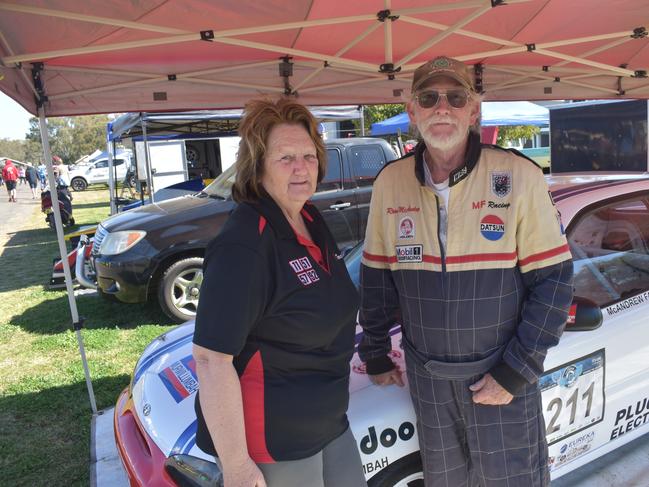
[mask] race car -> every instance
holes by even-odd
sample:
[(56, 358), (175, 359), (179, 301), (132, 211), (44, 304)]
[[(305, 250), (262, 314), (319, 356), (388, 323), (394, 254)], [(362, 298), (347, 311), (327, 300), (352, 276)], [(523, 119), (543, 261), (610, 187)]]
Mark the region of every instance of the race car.
[[(538, 383), (542, 393), (551, 476), (555, 479), (649, 432), (649, 228), (649, 175), (575, 175), (549, 176), (548, 183), (574, 258), (575, 280), (575, 297), (564, 334), (558, 346), (550, 350), (545, 362), (545, 373)], [(196, 447), (196, 419), (193, 399), (199, 385), (191, 352), (194, 323), (190, 321), (162, 335), (148, 345), (136, 366), (130, 384), (118, 398), (114, 416), (115, 434), (119, 452), (132, 486), (212, 485), (219, 472), (214, 459)], [(365, 372), (364, 366), (355, 353), (351, 363), (349, 420), (363, 461), (363, 470), (370, 487), (401, 486), (423, 486), (415, 417), (407, 388), (373, 386)], [(399, 327), (396, 323), (392, 330), (392, 358), (401, 368), (405, 367)], [(358, 245), (345, 259), (353, 280), (358, 284), (362, 248)], [(362, 331), (357, 327), (357, 343)]]

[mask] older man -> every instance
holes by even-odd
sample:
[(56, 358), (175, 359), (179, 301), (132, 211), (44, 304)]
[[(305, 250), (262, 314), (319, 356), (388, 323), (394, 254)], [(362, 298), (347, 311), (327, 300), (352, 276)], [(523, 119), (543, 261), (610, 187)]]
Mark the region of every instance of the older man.
[(423, 139), (411, 154), (385, 167), (374, 184), (362, 269), (362, 306), (360, 320), (365, 332), (358, 350), (374, 383), (403, 385), (402, 373), (389, 358), (389, 329), (397, 319), (401, 323), (410, 392), (416, 412), (426, 486), (519, 486), (532, 487), (548, 485), (547, 448), (538, 381), (547, 349), (557, 344), (564, 327), (572, 295), (572, 260), (557, 211), (554, 206), (540, 168), (516, 152), (481, 144), (479, 135), (471, 129), (479, 124), (480, 96), (476, 93), (469, 67), (456, 60), (440, 56), (415, 70), (407, 114)]

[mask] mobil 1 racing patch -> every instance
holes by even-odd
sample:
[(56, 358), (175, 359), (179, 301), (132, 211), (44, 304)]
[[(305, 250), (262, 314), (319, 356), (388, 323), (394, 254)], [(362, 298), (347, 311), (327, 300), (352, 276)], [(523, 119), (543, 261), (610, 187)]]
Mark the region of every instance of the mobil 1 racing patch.
[(396, 256), (397, 262), (402, 263), (419, 263), (423, 261), (423, 245), (397, 245), (396, 248)]
[(498, 197), (502, 198), (510, 194), (512, 189), (512, 173), (507, 171), (502, 171), (498, 172), (491, 172), (491, 190), (494, 195)]
[(480, 222), (480, 231), (483, 237), (491, 241), (496, 241), (502, 238), (505, 232), (505, 224), (502, 219), (495, 215), (486, 215)]

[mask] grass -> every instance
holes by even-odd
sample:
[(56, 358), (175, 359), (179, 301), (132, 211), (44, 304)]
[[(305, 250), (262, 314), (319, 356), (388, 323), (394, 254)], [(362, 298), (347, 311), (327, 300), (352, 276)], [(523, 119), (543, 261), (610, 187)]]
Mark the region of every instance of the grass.
[[(11, 266), (5, 264), (0, 279), (0, 447), (0, 468), (3, 485), (22, 486), (85, 486), (89, 484), (90, 435), (91, 411), (76, 336), (72, 329), (68, 299), (66, 291), (47, 291), (44, 285), (49, 281), (53, 258), (59, 253), (54, 232), (47, 228), (41, 213), (35, 209), (22, 223), (20, 230), (3, 239), (0, 257), (3, 263), (14, 262)], [(79, 295), (76, 300), (80, 316), (86, 317), (82, 333), (98, 408), (103, 409), (113, 405), (120, 391), (128, 385), (129, 378), (137, 359), (148, 342), (171, 327), (171, 323), (156, 306), (129, 305), (107, 301), (93, 295)], [(109, 215), (108, 193), (105, 187), (98, 186), (81, 193), (74, 193), (73, 210), (77, 225), (95, 224)]]

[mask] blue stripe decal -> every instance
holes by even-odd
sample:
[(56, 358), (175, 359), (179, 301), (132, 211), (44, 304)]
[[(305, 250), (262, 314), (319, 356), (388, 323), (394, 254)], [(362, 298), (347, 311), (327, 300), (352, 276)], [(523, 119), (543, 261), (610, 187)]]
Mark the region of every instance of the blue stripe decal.
[(195, 440), (197, 428), (197, 419), (195, 419), (183, 432), (179, 437), (176, 442), (172, 449), (170, 454), (186, 453), (188, 450), (186, 445), (191, 445), (195, 444)]
[(196, 442), (196, 436), (194, 435), (187, 445), (183, 451), (183, 453), (188, 454), (194, 446)]
[(193, 333), (191, 333), (181, 338), (176, 341), (164, 346), (154, 353), (141, 364), (136, 370), (134, 374), (133, 384), (137, 383), (141, 376), (151, 365), (155, 361), (162, 355), (166, 353), (170, 352), (184, 345), (188, 342), (191, 342), (193, 338)]

